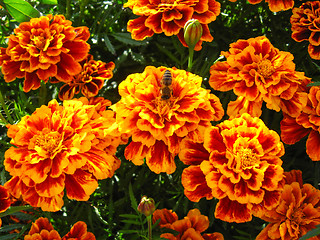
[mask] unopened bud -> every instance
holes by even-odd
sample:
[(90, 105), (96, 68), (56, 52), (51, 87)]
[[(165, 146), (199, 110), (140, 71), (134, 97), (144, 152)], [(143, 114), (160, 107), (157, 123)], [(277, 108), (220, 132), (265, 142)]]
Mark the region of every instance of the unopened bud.
[(203, 33), (203, 29), (200, 22), (196, 19), (190, 19), (192, 20), (187, 21), (184, 27), (184, 39), (189, 48), (195, 48), (193, 47), (197, 44), (201, 37)]
[(153, 199), (146, 196), (142, 196), (142, 197), (137, 209), (138, 211), (146, 216), (148, 216), (152, 215), (155, 210), (155, 203)]

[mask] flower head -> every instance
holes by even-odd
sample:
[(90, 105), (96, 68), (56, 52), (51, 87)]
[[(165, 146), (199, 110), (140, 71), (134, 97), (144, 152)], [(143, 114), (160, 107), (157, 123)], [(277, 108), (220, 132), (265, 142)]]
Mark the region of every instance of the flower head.
[(159, 224), (160, 228), (166, 228), (174, 230), (178, 233), (176, 234), (168, 233), (164, 233), (159, 237), (174, 240), (194, 239), (201, 240), (223, 240), (224, 238), (222, 234), (218, 233), (204, 234), (200, 234), (203, 232), (209, 227), (209, 221), (207, 216), (202, 215), (198, 209), (193, 209), (189, 211), (187, 215), (184, 219), (178, 220), (178, 215), (170, 210), (166, 209), (161, 209), (155, 211), (153, 215), (153, 223), (160, 219), (160, 223)]
[(4, 165), (6, 170), (13, 176), (5, 185), (12, 195), (18, 199), (21, 195), (23, 200), (35, 207), (40, 207), (45, 211), (58, 211), (63, 205), (64, 189), (68, 198), (83, 201), (87, 201), (98, 185), (97, 180), (112, 177), (115, 171), (120, 165), (120, 160), (115, 157), (115, 145), (121, 142), (120, 132), (115, 131), (116, 127), (114, 114), (112, 110), (101, 111), (101, 104), (89, 105), (87, 99), (83, 98), (78, 100), (65, 100), (62, 107), (54, 100), (50, 101), (48, 106), (44, 105), (37, 109), (32, 115), (23, 117), (18, 124), (8, 126), (8, 137), (12, 138), (11, 143), (15, 146), (8, 149), (5, 153)]
[(155, 203), (153, 199), (151, 198), (146, 197), (148, 196), (144, 196), (142, 197), (137, 209), (138, 211), (148, 217), (148, 216), (152, 215), (155, 210)]
[(305, 41), (309, 41), (308, 51), (311, 58), (318, 60), (320, 59), (320, 28), (319, 21), (320, 1), (309, 1), (302, 4), (299, 8), (295, 8), (292, 10), (293, 14), (290, 19), (291, 24), (292, 36), (293, 39), (298, 42)]
[[(269, 9), (274, 12), (277, 12), (290, 9), (293, 8), (294, 4), (294, 0), (265, 0), (266, 3), (268, 3)], [(247, 1), (251, 4), (257, 4), (263, 1), (261, 0), (249, 0)], [(234, 2), (237, 0), (230, 0), (228, 1)]]
[(168, 36), (177, 35), (184, 46), (187, 46), (184, 40), (183, 28), (187, 21), (191, 19), (196, 19), (201, 23), (203, 30), (203, 34), (200, 40), (196, 45), (195, 50), (200, 50), (201, 48), (202, 41), (207, 41), (211, 42), (213, 38), (211, 35), (207, 24), (215, 20), (220, 13), (220, 3), (213, 0), (155, 0), (157, 1), (149, 0), (130, 0), (123, 6), (131, 8), (134, 14), (139, 15), (138, 19), (130, 20), (127, 27), (128, 31), (132, 33), (132, 38), (136, 40), (142, 40), (147, 37), (151, 37), (154, 33), (158, 34), (163, 33)]
[(293, 117), (298, 115), (306, 104), (307, 98), (307, 93), (303, 91), (305, 85), (310, 82), (309, 78), (305, 77), (303, 72), (299, 72), (295, 71), (295, 65), (293, 62), (293, 55), (288, 52), (280, 51), (272, 45), (266, 37), (262, 36), (245, 40), (240, 40), (231, 44), (228, 52), (221, 52), (226, 57), (226, 61), (216, 63), (211, 67), (209, 83), (215, 90), (226, 91), (233, 90), (238, 97), (236, 101), (229, 104), (227, 112), (229, 116), (238, 116), (245, 112), (249, 113), (253, 116), (260, 116), (262, 102), (265, 101), (268, 108), (278, 111), (282, 110), (285, 113)]
[(267, 128), (261, 119), (251, 117), (249, 114), (245, 113), (240, 117), (228, 120), (206, 130), (203, 144), (193, 142), (187, 139), (183, 141), (179, 157), (186, 165), (192, 165), (183, 170), (182, 176), (182, 183), (184, 187), (184, 194), (192, 201), (197, 202), (204, 197), (208, 199), (216, 198), (220, 200), (216, 206), (215, 217), (228, 222), (243, 222), (250, 221), (253, 213), (269, 209), (277, 204), (283, 184), (283, 170), (281, 166), (282, 162), (280, 158), (284, 153), (284, 148), (277, 133)]
[(285, 115), (281, 123), (281, 138), (284, 143), (289, 144), (293, 144), (301, 140), (303, 137), (308, 136), (306, 144), (306, 151), (310, 158), (314, 161), (320, 161), (320, 123), (319, 119), (320, 115), (320, 101), (319, 97), (320, 91), (320, 86), (313, 86), (309, 89), (307, 106), (303, 109), (301, 113), (295, 118)]
[[(121, 96), (121, 100), (111, 107), (115, 110), (120, 132), (132, 135), (132, 140), (125, 150), (125, 157), (137, 165), (143, 164), (143, 159), (146, 158), (146, 163), (152, 171), (156, 173), (165, 172), (169, 174), (174, 172), (176, 167), (174, 160), (180, 149), (180, 143), (182, 139), (189, 138), (195, 141), (202, 141), (205, 128), (211, 125), (211, 121), (215, 121), (221, 119), (223, 115), (223, 109), (218, 98), (201, 87), (202, 78), (201, 77), (185, 71), (174, 68), (170, 69), (163, 67), (156, 68), (148, 65), (143, 73), (130, 74), (119, 86), (119, 92)], [(161, 84), (163, 76), (167, 69), (170, 75), (166, 76), (166, 80), (172, 84), (167, 85)], [(166, 98), (162, 98), (162, 94), (166, 94)]]
[[(283, 191), (281, 195), (279, 204), (272, 209), (261, 212), (260, 218), (270, 223), (260, 232), (256, 239), (257, 240), (297, 240), (312, 229), (316, 228), (316, 225), (320, 225), (320, 191), (309, 184), (302, 184), (301, 171), (294, 170), (288, 173), (285, 173), (286, 179)], [(317, 236), (309, 239), (319, 240), (320, 236)], [(297, 181), (292, 181), (295, 177)]]
[(26, 92), (39, 88), (41, 80), (47, 82), (51, 76), (62, 82), (70, 82), (74, 75), (78, 74), (81, 70), (81, 66), (79, 62), (86, 58), (90, 47), (86, 42), (90, 35), (87, 27), (72, 27), (71, 22), (61, 15), (53, 16), (49, 15), (38, 18), (33, 18), (28, 22), (23, 22), (14, 31), (15, 35), (10, 35), (7, 48), (0, 48), (0, 64), (6, 82), (10, 82), (18, 78), (25, 78), (23, 90)]
[(199, 21), (195, 19), (191, 19), (185, 24), (184, 29), (184, 39), (189, 48), (191, 48), (193, 49), (200, 39), (202, 35), (203, 31), (202, 27)]
[(105, 81), (110, 79), (113, 75), (113, 70), (115, 66), (113, 62), (105, 63), (101, 61), (97, 61), (93, 60), (93, 56), (89, 54), (86, 59), (80, 62), (81, 67), (82, 65), (82, 70), (79, 74), (75, 75), (71, 81), (65, 84), (60, 88), (59, 95), (59, 99), (64, 100), (68, 100), (73, 98), (75, 94), (79, 94), (81, 90), (83, 96), (90, 98), (96, 96), (101, 88), (102, 88)]
[[(0, 213), (3, 212), (4, 212), (9, 208), (11, 204), (9, 193), (7, 189), (1, 185), (0, 186)], [(0, 221), (0, 228), (2, 224), (1, 218)]]

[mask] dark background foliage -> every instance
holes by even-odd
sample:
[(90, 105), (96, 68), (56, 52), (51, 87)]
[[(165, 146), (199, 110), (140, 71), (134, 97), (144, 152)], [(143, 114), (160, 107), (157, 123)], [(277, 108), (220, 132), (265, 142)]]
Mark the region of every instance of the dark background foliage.
[[(181, 174), (185, 166), (177, 160), (177, 171), (170, 175), (153, 173), (145, 166), (136, 166), (124, 159), (123, 153), (125, 146), (120, 146), (116, 155), (122, 160), (122, 164), (113, 177), (99, 182), (99, 187), (87, 202), (76, 202), (65, 199), (65, 204), (61, 211), (53, 213), (43, 212), (38, 209), (13, 214), (21, 221), (16, 224), (10, 216), (3, 217), (3, 227), (0, 231), (0, 240), (22, 238), (22, 234), (30, 228), (30, 222), (41, 216), (48, 217), (62, 237), (74, 223), (81, 220), (87, 223), (89, 231), (93, 232), (97, 239), (142, 239), (146, 229), (145, 218), (137, 213), (136, 206), (143, 194), (152, 197), (158, 205), (159, 209), (164, 208), (173, 209), (182, 219), (191, 208), (197, 208), (210, 219), (210, 226), (207, 232), (221, 232), (227, 240), (253, 239), (266, 226), (262, 220), (255, 218), (250, 222), (240, 224), (224, 222), (214, 218), (214, 211), (217, 201), (203, 199), (197, 203), (190, 202), (184, 195), (181, 183)], [(73, 22), (73, 26), (88, 26), (91, 34), (89, 41), (93, 58), (108, 62), (112, 60), (115, 64), (114, 77), (106, 83), (99, 95), (109, 99), (114, 103), (120, 99), (117, 90), (118, 84), (131, 73), (142, 72), (146, 65), (174, 67), (186, 69), (187, 65), (188, 49), (183, 47), (176, 36), (168, 37), (162, 34), (140, 41), (134, 41), (126, 30), (127, 20), (135, 18), (131, 10), (123, 8), (124, 1), (74, 0), (60, 1), (53, 5), (44, 4), (40, 1), (28, 1), (42, 14), (63, 14)], [(264, 35), (268, 37), (273, 45), (281, 50), (291, 52), (295, 58), (296, 69), (304, 72), (315, 81), (320, 80), (319, 61), (309, 58), (306, 42), (297, 43), (291, 37), (290, 18), (292, 14), (291, 10), (273, 13), (264, 1), (253, 6), (244, 0), (233, 2), (226, 0), (217, 0), (221, 5), (221, 14), (209, 26), (214, 39), (211, 43), (204, 42), (202, 50), (194, 54), (193, 72), (203, 77), (203, 87), (210, 89), (219, 97), (225, 109), (229, 101), (236, 99), (232, 92), (223, 93), (212, 90), (208, 83), (210, 66), (219, 58), (221, 51), (227, 51), (230, 43), (243, 39)], [(0, 90), (10, 113), (0, 110), (3, 117), (0, 127), (0, 163), (1, 185), (11, 178), (5, 171), (3, 166), (4, 152), (10, 145), (6, 133), (6, 118), (11, 117), (13, 122), (18, 122), (21, 117), (32, 112), (38, 107), (57, 97), (58, 87), (48, 84), (40, 91), (32, 91), (26, 94), (22, 90), (22, 81), (17, 80), (6, 84), (0, 74)], [(286, 155), (282, 158), (284, 170), (302, 169), (304, 181), (318, 188), (319, 178), (319, 164), (311, 161), (305, 152), (305, 138), (300, 143), (286, 147)], [(0, 45), (6, 48), (6, 38), (18, 24), (4, 9), (0, 9)], [(264, 108), (261, 117), (269, 128), (279, 131), (282, 114)], [(299, 7), (304, 1), (295, 0), (295, 6)], [(18, 232), (8, 232), (17, 227)], [(161, 233), (155, 229), (155, 237)]]

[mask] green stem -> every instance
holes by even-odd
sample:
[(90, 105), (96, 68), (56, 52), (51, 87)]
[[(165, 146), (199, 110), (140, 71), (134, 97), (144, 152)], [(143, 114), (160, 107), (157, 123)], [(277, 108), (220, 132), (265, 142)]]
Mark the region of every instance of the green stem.
[(188, 71), (190, 72), (192, 68), (193, 62), (194, 47), (189, 47), (189, 54), (188, 63), (188, 67), (187, 71)]
[(65, 15), (66, 19), (70, 19), (71, 17), (71, 0), (66, 0), (66, 14)]
[(7, 118), (10, 124), (14, 124), (14, 123), (13, 119), (12, 119), (8, 109), (4, 101), (4, 100), (1, 90), (0, 92), (0, 103), (2, 107), (5, 112)]
[(40, 105), (45, 105), (46, 103), (47, 93), (47, 89), (46, 84), (42, 81), (41, 80), (41, 85), (39, 89), (39, 105), (42, 106)]
[(148, 227), (148, 239), (151, 240), (152, 240), (152, 220), (151, 216), (153, 215), (147, 217)]

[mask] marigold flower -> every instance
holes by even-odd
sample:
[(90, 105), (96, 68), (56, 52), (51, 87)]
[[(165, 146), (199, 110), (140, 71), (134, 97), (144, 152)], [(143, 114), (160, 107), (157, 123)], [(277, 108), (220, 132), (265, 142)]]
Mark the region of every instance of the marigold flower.
[(186, 22), (191, 19), (197, 19), (201, 23), (203, 30), (203, 34), (199, 41), (195, 47), (197, 51), (201, 49), (202, 41), (212, 42), (213, 38), (209, 30), (208, 24), (215, 20), (220, 13), (220, 3), (214, 0), (159, 0), (155, 1), (147, 0), (130, 0), (123, 6), (132, 9), (133, 13), (139, 16), (138, 18), (129, 21), (127, 25), (127, 30), (132, 33), (132, 38), (136, 40), (142, 40), (147, 37), (151, 37), (154, 33), (158, 34), (163, 33), (167, 36), (178, 35), (179, 39), (184, 46), (188, 47), (184, 40), (184, 36), (183, 29)]
[(6, 170), (13, 176), (5, 185), (11, 194), (17, 198), (22, 197), (24, 201), (35, 207), (40, 207), (45, 211), (58, 211), (63, 205), (64, 188), (68, 198), (86, 202), (98, 186), (97, 180), (112, 177), (115, 171), (120, 165), (120, 160), (113, 156), (115, 145), (121, 142), (120, 133), (115, 131), (116, 127), (114, 112), (110, 110), (99, 112), (101, 105), (89, 105), (87, 99), (83, 98), (78, 100), (65, 100), (62, 107), (54, 100), (50, 101), (48, 106), (43, 105), (30, 116), (23, 117), (17, 125), (8, 125), (8, 137), (12, 138), (11, 143), (15, 146), (8, 149), (5, 153), (4, 165)]
[(138, 211), (148, 217), (148, 216), (152, 215), (155, 210), (155, 201), (151, 198), (146, 197), (148, 196), (142, 196), (141, 200), (137, 208)]
[[(176, 166), (174, 160), (180, 149), (180, 143), (182, 139), (189, 138), (195, 141), (202, 141), (205, 128), (211, 126), (211, 121), (216, 121), (221, 119), (224, 113), (219, 99), (215, 95), (210, 94), (208, 90), (201, 88), (202, 78), (194, 74), (174, 68), (168, 68), (162, 67), (156, 68), (151, 66), (147, 66), (144, 72), (129, 75), (119, 86), (120, 101), (111, 107), (116, 111), (116, 117), (120, 132), (130, 134), (132, 140), (125, 150), (125, 157), (137, 165), (143, 164), (143, 159), (146, 158), (146, 163), (152, 171), (156, 173), (165, 172), (169, 174), (174, 173)], [(165, 94), (168, 99), (162, 98), (163, 90), (161, 83), (164, 74), (166, 70), (170, 71), (170, 77), (166, 76), (173, 84), (164, 87), (167, 91)]]
[(66, 240), (70, 239), (70, 240), (74, 239), (85, 240), (94, 240), (96, 239), (93, 233), (89, 232), (87, 232), (87, 226), (84, 222), (80, 221), (76, 222), (68, 233), (62, 238), (61, 238), (59, 233), (55, 230), (54, 229), (52, 225), (47, 218), (45, 218), (41, 217), (34, 222), (29, 232), (24, 238), (24, 240), (35, 240), (33, 239), (42, 240)]
[(193, 209), (189, 211), (187, 215), (184, 219), (178, 220), (177, 214), (171, 210), (165, 209), (159, 209), (154, 212), (153, 217), (153, 223), (160, 219), (160, 223), (159, 224), (160, 228), (166, 228), (174, 230), (178, 232), (177, 234), (168, 233), (164, 233), (159, 237), (174, 240), (185, 240), (189, 239), (202, 240), (224, 240), (222, 233), (200, 234), (204, 231), (209, 227), (209, 221), (207, 216), (202, 215), (198, 209)]
[[(9, 194), (6, 188), (1, 185), (0, 186), (0, 213), (3, 212), (4, 212), (10, 207), (11, 203)], [(1, 218), (0, 221), (0, 228), (2, 224)]]
[(236, 101), (230, 103), (228, 107), (227, 113), (230, 117), (238, 116), (245, 112), (257, 117), (261, 115), (261, 110), (262, 102), (265, 101), (267, 108), (277, 111), (281, 110), (285, 113), (293, 117), (298, 116), (302, 108), (306, 105), (307, 97), (307, 93), (303, 90), (305, 85), (310, 82), (310, 79), (304, 76), (304, 73), (295, 71), (295, 65), (293, 62), (293, 55), (288, 52), (280, 51), (272, 45), (266, 37), (262, 36), (245, 40), (238, 40), (237, 42), (230, 44), (230, 48), (228, 52), (221, 52), (227, 59), (223, 62), (218, 62), (211, 66), (209, 83), (214, 90), (225, 91), (233, 90), (238, 97)]
[(320, 28), (319, 21), (320, 1), (309, 1), (304, 3), (298, 8), (293, 8), (293, 14), (290, 19), (291, 24), (292, 36), (293, 39), (298, 42), (309, 41), (308, 52), (311, 58), (318, 60), (320, 59), (320, 38), (319, 34)]
[(280, 158), (284, 153), (284, 148), (279, 136), (275, 131), (269, 130), (259, 118), (253, 118), (249, 114), (245, 113), (240, 117), (228, 120), (206, 130), (204, 138), (204, 143), (196, 143), (187, 139), (182, 142), (181, 151), (179, 155), (180, 160), (190, 166), (185, 169), (182, 174), (182, 184), (184, 187), (184, 192), (190, 201), (198, 202), (201, 198), (206, 197), (208, 200), (214, 197), (219, 199), (215, 212), (215, 217), (228, 222), (242, 222), (251, 221), (253, 213), (269, 209), (277, 204), (283, 185), (283, 170), (281, 166), (282, 162)]
[[(269, 9), (273, 12), (277, 12), (290, 9), (293, 8), (294, 4), (294, 0), (265, 0), (266, 3), (268, 3)], [(249, 0), (247, 1), (251, 4), (257, 4), (261, 2), (263, 0)], [(238, 1), (236, 0), (228, 0), (232, 2)]]
[(320, 91), (320, 86), (312, 86), (309, 91), (308, 96), (308, 100), (307, 105), (302, 111), (299, 116), (295, 118), (285, 115), (281, 123), (281, 138), (284, 143), (289, 144), (293, 144), (299, 141), (304, 137), (308, 135), (308, 138), (306, 144), (306, 151), (310, 158), (314, 161), (320, 161), (320, 123), (319, 119), (320, 113), (319, 109), (320, 105), (319, 97)]
[(78, 63), (87, 57), (90, 47), (86, 42), (90, 35), (87, 27), (77, 27), (75, 28), (71, 26), (71, 21), (67, 20), (61, 15), (52, 16), (50, 13), (48, 16), (42, 16), (39, 18), (33, 18), (28, 22), (23, 22), (14, 31), (15, 35), (10, 35), (7, 48), (0, 48), (0, 64), (5, 81), (10, 82), (18, 78), (24, 78), (24, 85), (23, 90), (26, 92), (39, 88), (41, 80), (47, 82), (51, 76), (62, 82), (70, 82), (74, 75), (78, 74), (81, 70), (81, 65)]
[[(285, 186), (280, 198), (280, 203), (272, 209), (261, 212), (260, 218), (270, 223), (260, 232), (256, 239), (257, 240), (297, 240), (315, 227), (320, 224), (320, 191), (309, 184), (302, 184), (301, 170), (294, 170), (294, 172), (285, 174), (287, 177)], [(296, 179), (298, 177), (298, 182), (294, 181), (290, 175), (295, 175)], [(320, 239), (320, 236), (309, 238), (315, 240)]]
[(105, 63), (101, 61), (97, 61), (93, 60), (93, 55), (89, 54), (86, 59), (80, 62), (81, 67), (82, 65), (82, 70), (79, 74), (75, 75), (71, 81), (65, 84), (60, 88), (59, 95), (59, 100), (68, 100), (73, 98), (75, 94), (79, 94), (81, 90), (81, 92), (85, 97), (90, 98), (96, 96), (101, 88), (102, 88), (105, 80), (108, 80), (113, 77), (113, 70), (115, 66), (113, 62)]

